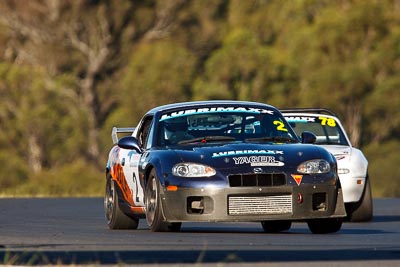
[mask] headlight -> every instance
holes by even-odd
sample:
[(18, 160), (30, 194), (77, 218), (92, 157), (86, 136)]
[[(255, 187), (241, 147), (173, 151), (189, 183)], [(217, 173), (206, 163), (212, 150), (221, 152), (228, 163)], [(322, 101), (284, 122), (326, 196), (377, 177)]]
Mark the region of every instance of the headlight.
[(216, 173), (215, 169), (211, 167), (205, 165), (193, 163), (177, 163), (172, 169), (172, 171), (173, 175), (183, 177), (209, 177), (215, 175)]
[(350, 170), (346, 168), (339, 168), (338, 170), (338, 174), (346, 174), (350, 173)]
[(328, 162), (325, 160), (317, 159), (315, 160), (305, 161), (298, 166), (297, 171), (300, 173), (307, 174), (311, 174), (328, 173), (330, 170), (330, 166)]

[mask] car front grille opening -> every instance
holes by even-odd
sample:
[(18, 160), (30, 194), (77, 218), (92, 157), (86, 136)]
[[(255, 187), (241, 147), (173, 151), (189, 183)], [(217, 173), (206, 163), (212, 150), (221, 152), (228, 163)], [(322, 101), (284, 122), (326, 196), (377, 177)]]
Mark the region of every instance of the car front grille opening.
[(187, 213), (190, 214), (200, 214), (198, 215), (204, 214), (208, 214), (212, 213), (214, 208), (213, 201), (210, 197), (196, 196), (189, 196), (191, 197), (187, 197)]
[(204, 201), (203, 197), (188, 197), (187, 200), (187, 212), (190, 214), (202, 214), (204, 211)]
[(312, 206), (314, 211), (326, 211), (327, 209), (327, 200), (326, 193), (314, 193), (312, 196)]
[(292, 195), (288, 194), (286, 195), (258, 196), (228, 196), (228, 215), (256, 215), (279, 214), (292, 214)]
[(283, 173), (272, 173), (268, 174), (240, 174), (230, 175), (228, 176), (229, 182), (230, 187), (251, 187), (260, 186), (264, 187), (277, 186), (281, 186), (286, 184), (286, 175)]

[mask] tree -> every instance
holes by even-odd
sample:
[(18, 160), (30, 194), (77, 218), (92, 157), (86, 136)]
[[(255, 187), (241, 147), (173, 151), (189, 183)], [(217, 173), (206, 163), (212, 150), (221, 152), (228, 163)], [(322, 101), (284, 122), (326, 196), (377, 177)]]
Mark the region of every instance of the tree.
[(110, 65), (110, 60), (114, 53), (111, 45), (118, 40), (120, 27), (124, 27), (124, 14), (114, 17), (123, 21), (111, 21), (113, 13), (112, 8), (108, 2), (93, 6), (87, 1), (66, 2), (62, 1), (31, 1), (27, 3), (19, 1), (8, 1), (2, 3), (1, 8), (2, 23), (8, 26), (10, 30), (15, 36), (12, 44), (15, 44), (13, 61), (19, 64), (23, 64), (46, 70), (47, 80), (53, 82), (66, 73), (70, 73), (74, 84), (61, 87), (63, 94), (72, 96), (81, 104), (77, 105), (84, 111), (88, 126), (87, 131), (87, 156), (95, 162), (99, 159), (98, 130), (101, 125), (101, 120), (104, 116), (96, 86), (107, 71)]
[(194, 95), (194, 99), (239, 99), (243, 100), (260, 99), (263, 95), (263, 89), (265, 84), (264, 69), (264, 64), (268, 65), (268, 54), (265, 48), (260, 45), (256, 37), (249, 31), (242, 29), (234, 29), (226, 37), (221, 48), (215, 51), (205, 63), (205, 71), (204, 76), (196, 81), (193, 89)]
[(123, 95), (122, 106), (124, 123), (128, 122), (131, 126), (135, 124), (145, 112), (151, 108), (159, 105), (187, 100), (189, 97), (188, 87), (191, 81), (195, 63), (195, 58), (190, 52), (176, 44), (170, 39), (156, 41), (143, 43), (138, 45), (135, 50), (125, 71), (125, 77), (122, 82)]
[[(221, 45), (207, 57), (204, 63), (204, 73), (200, 73), (193, 86), (194, 99), (237, 99), (264, 102), (278, 106), (286, 106), (294, 105), (297, 99), (293, 89), (298, 80), (295, 62), (291, 58), (290, 51), (282, 43), (276, 44), (278, 35), (287, 25), (288, 18), (282, 10), (282, 1), (263, 2), (259, 1), (233, 1), (229, 2), (226, 8), (227, 23), (224, 28)], [(274, 14), (274, 16), (269, 16), (265, 14)]]
[[(26, 178), (29, 173), (37, 174), (45, 168), (53, 167), (76, 159), (83, 152), (80, 147), (83, 143), (82, 127), (87, 124), (85, 118), (76, 108), (76, 101), (65, 97), (55, 84), (48, 84), (43, 70), (38, 68), (34, 70), (30, 68), (2, 63), (0, 67), (0, 93), (2, 100), (2, 104), (0, 108), (0, 125), (2, 134), (0, 138), (0, 148), (3, 153), (8, 155), (1, 165), (6, 166), (16, 158), (22, 159), (21, 165), (16, 170), (4, 173), (9, 180), (13, 176), (21, 176)], [(18, 181), (22, 177), (16, 177)]]
[[(328, 107), (337, 112), (344, 122), (354, 144), (359, 147), (371, 143), (370, 154), (378, 147), (374, 144), (395, 140), (400, 132), (400, 98), (398, 93), (400, 64), (400, 6), (397, 0), (340, 0), (332, 1), (310, 0), (293, 1), (227, 0), (204, 0), (200, 1), (174, 0), (118, 1), (112, 0), (94, 1), (32, 0), (28, 1), (9, 0), (0, 2), (0, 99), (0, 162), (6, 165), (4, 174), (15, 173), (15, 179), (2, 178), (0, 185), (10, 185), (17, 181), (34, 180), (38, 177), (57, 177), (58, 173), (78, 173), (86, 166), (102, 171), (111, 143), (109, 138), (112, 125), (134, 126), (144, 112), (157, 105), (188, 100), (227, 99), (249, 100), (268, 103), (280, 107)], [(374, 167), (374, 176), (378, 174), (380, 168)]]
[(108, 115), (116, 108), (118, 98), (113, 97), (115, 90), (113, 86), (107, 87), (101, 86), (118, 73), (120, 66), (126, 62), (125, 52), (132, 47), (130, 43), (140, 40), (151, 41), (165, 36), (174, 24), (175, 14), (185, 2), (181, 0), (155, 1), (91, 1), (87, 0), (77, 1), (63, 1), (59, 0), (45, 1), (34, 0), (27, 2), (13, 0), (0, 3), (0, 22), (10, 29), (11, 40), (7, 49), (13, 51), (8, 59), (19, 64), (28, 64), (34, 67), (39, 66), (47, 70), (48, 80), (54, 80), (66, 73), (72, 77), (74, 84), (66, 86), (62, 89), (66, 94), (75, 96), (86, 115), (88, 124), (87, 131), (87, 147), (86, 158), (98, 165), (102, 158), (100, 152), (99, 133)]
[(333, 109), (340, 114), (349, 133), (352, 143), (356, 146), (360, 145), (362, 135), (361, 131), (365, 117), (363, 113), (365, 100), (376, 88), (374, 78), (377, 74), (372, 62), (380, 42), (388, 33), (385, 9), (380, 2), (370, 1), (339, 1), (330, 3), (319, 10), (308, 27), (304, 27), (295, 40), (293, 47), (293, 54), (301, 64), (300, 73), (301, 80), (300, 87), (302, 104), (312, 106), (325, 106)]

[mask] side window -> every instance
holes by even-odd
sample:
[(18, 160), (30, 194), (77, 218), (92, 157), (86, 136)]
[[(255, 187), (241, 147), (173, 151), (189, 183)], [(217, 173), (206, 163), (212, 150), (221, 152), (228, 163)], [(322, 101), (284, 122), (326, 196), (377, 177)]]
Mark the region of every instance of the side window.
[(137, 137), (139, 144), (142, 148), (147, 148), (147, 144), (149, 139), (150, 131), (153, 118), (154, 117), (151, 116), (144, 118), (137, 135)]

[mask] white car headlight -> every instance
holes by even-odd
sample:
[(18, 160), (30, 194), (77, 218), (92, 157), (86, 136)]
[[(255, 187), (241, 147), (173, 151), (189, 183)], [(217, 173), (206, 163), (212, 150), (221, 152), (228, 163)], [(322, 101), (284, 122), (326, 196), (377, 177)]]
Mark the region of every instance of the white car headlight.
[(215, 169), (211, 167), (205, 165), (193, 163), (177, 163), (172, 169), (172, 171), (173, 175), (183, 177), (209, 177), (215, 175), (216, 173)]
[(315, 159), (317, 160), (312, 160), (306, 161), (300, 164), (297, 169), (298, 172), (304, 174), (314, 174), (327, 173), (330, 171), (330, 167), (329, 163), (325, 160), (321, 159)]
[(338, 170), (338, 174), (346, 174), (350, 173), (350, 170), (346, 168), (339, 168)]

